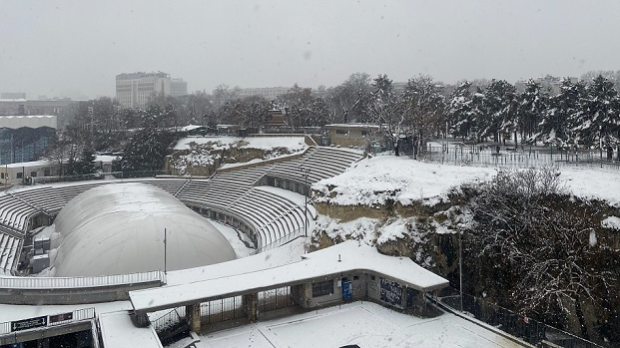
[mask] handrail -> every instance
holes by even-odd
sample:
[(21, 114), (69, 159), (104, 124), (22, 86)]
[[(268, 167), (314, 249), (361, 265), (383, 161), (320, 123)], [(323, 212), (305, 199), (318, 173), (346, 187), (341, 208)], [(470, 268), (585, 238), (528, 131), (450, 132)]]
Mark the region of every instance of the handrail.
[(86, 277), (0, 277), (0, 289), (58, 289), (87, 288), (113, 286), (128, 284), (142, 283), (159, 281), (164, 284), (166, 281), (165, 272), (159, 271), (145, 272), (119, 275)]

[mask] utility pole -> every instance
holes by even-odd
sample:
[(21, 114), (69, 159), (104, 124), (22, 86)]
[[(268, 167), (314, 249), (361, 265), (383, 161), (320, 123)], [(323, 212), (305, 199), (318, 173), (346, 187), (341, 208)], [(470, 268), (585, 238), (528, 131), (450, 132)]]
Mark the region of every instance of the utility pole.
[(462, 231), (459, 231), (459, 281), (460, 301), (460, 307), (462, 313), (463, 311), (463, 291), (462, 270)]
[(164, 232), (164, 274), (167, 275), (167, 231), (165, 227)]

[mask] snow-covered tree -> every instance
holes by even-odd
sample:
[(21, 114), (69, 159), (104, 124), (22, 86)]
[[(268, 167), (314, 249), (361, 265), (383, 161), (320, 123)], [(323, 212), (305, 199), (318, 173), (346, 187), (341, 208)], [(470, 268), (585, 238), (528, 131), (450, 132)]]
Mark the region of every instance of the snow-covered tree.
[(365, 122), (368, 115), (367, 105), (368, 97), (372, 91), (370, 74), (362, 73), (354, 73), (345, 82), (338, 86), (327, 89), (324, 99), (329, 110), (331, 122)]
[(426, 148), (426, 141), (432, 137), (445, 132), (445, 120), (443, 116), (444, 106), (443, 86), (435, 81), (429, 76), (420, 75), (419, 77), (409, 80), (401, 97), (403, 106), (402, 111), (404, 114), (408, 131), (412, 133), (417, 142), (416, 151)]
[(509, 136), (516, 122), (516, 114), (514, 109), (515, 93), (515, 87), (509, 83), (503, 80), (493, 80), (484, 92), (483, 104), (481, 108), (481, 117), (479, 121), (480, 131), (481, 138), (492, 137), (496, 143), (501, 141), (500, 136)]
[(385, 137), (391, 142), (393, 146), (397, 145), (400, 135), (406, 133), (407, 123), (404, 111), (402, 113), (402, 105), (394, 92), (392, 82), (386, 75), (380, 75), (374, 79), (372, 84), (373, 90), (369, 104), (369, 112), (372, 122), (378, 124)]
[(576, 129), (580, 139), (587, 147), (602, 149), (614, 148), (620, 145), (620, 100), (612, 82), (600, 75), (586, 88), (586, 98), (582, 101), (581, 123)]
[(541, 85), (541, 84), (530, 79), (526, 84), (524, 92), (518, 96), (517, 119), (517, 123), (514, 128), (515, 136), (515, 144), (517, 139), (516, 132), (521, 134), (522, 139), (531, 139), (538, 131), (538, 127), (547, 108), (548, 93)]
[(307, 127), (324, 126), (329, 121), (329, 113), (327, 105), (323, 99), (314, 96), (310, 88), (302, 88), (295, 84), (286, 94), (278, 96), (275, 102), (276, 107), (280, 108), (286, 112), (289, 124), (293, 129), (300, 127)]
[(581, 108), (580, 104), (585, 95), (585, 85), (579, 82), (574, 84), (567, 78), (562, 80), (559, 94), (550, 98), (548, 103), (548, 107), (543, 114), (542, 120), (539, 125), (539, 130), (533, 139), (540, 140), (546, 143), (551, 143), (563, 148), (568, 148), (576, 145), (576, 136), (574, 129), (580, 125), (581, 113)]
[(451, 134), (456, 137), (460, 137), (464, 139), (469, 138), (473, 129), (475, 121), (475, 114), (473, 102), (473, 96), (470, 90), (471, 84), (470, 82), (464, 81), (456, 87), (448, 99), (446, 109), (446, 119), (449, 124)]

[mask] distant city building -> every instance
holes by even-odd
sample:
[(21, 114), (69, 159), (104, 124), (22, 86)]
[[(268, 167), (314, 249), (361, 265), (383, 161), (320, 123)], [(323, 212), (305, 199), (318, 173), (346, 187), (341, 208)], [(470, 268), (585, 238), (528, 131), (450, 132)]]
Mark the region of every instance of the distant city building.
[(116, 97), (122, 107), (131, 108), (140, 108), (145, 106), (149, 98), (157, 94), (171, 95), (171, 80), (170, 75), (162, 72), (154, 73), (149, 73), (137, 72), (139, 73), (121, 74), (116, 76)]
[(269, 100), (275, 100), (279, 96), (288, 93), (291, 88), (289, 87), (266, 87), (264, 88), (247, 88), (239, 90), (239, 97), (259, 96)]
[(38, 160), (49, 143), (57, 128), (57, 117), (53, 115), (31, 115), (27, 116), (0, 116), (0, 165)]
[[(538, 83), (544, 88), (548, 89), (551, 95), (557, 95), (560, 93), (560, 89), (562, 82), (565, 78), (560, 78), (548, 76), (543, 78), (533, 79), (533, 81)], [(522, 93), (525, 91), (526, 85), (528, 81), (516, 81), (515, 86), (517, 93)], [(567, 78), (573, 83), (577, 83), (579, 78), (573, 77)]]
[(70, 108), (80, 103), (67, 98), (63, 98), (61, 99), (33, 100), (21, 99), (0, 99), (0, 115), (8, 116), (11, 115), (53, 115), (58, 116), (65, 113)]
[(26, 93), (20, 92), (4, 92), (0, 93), (0, 99), (7, 100), (11, 100), (26, 99)]
[(173, 97), (179, 97), (187, 95), (187, 82), (185, 81), (181, 78), (173, 78), (172, 80), (171, 78), (170, 89), (170, 95)]

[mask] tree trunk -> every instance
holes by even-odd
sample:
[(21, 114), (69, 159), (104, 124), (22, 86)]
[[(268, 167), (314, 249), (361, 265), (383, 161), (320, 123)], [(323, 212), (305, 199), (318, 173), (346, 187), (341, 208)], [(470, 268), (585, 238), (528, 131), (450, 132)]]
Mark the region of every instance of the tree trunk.
[(575, 306), (575, 310), (579, 323), (582, 338), (589, 340), (589, 336), (587, 326), (581, 305), (580, 297), (577, 293), (573, 298)]

